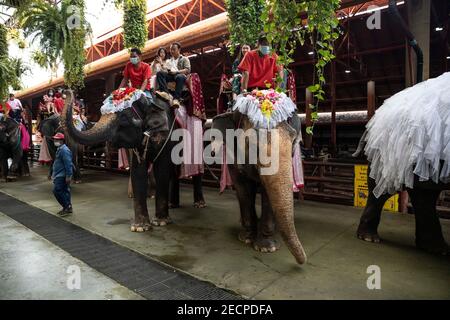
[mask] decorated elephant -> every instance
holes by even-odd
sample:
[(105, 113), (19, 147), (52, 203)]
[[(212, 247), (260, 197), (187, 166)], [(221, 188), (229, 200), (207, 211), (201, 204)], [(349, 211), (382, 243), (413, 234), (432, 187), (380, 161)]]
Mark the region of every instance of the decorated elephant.
[[(13, 173), (18, 171), (19, 166), (22, 159), (23, 153), (20, 143), (20, 131), (19, 126), (17, 122), (10, 118), (7, 118), (0, 121), (0, 154), (1, 170), (3, 178), (6, 182), (9, 176), (11, 171)], [(8, 163), (8, 159), (12, 159), (12, 163), (9, 169)]]
[[(130, 172), (133, 194), (133, 199), (135, 215), (131, 225), (131, 232), (144, 232), (150, 230), (152, 225), (157, 226), (164, 226), (171, 223), (169, 215), (169, 181), (168, 177), (173, 168), (171, 160), (171, 153), (174, 143), (170, 140), (170, 136), (174, 129), (175, 119), (173, 110), (167, 102), (154, 96), (151, 103), (149, 99), (143, 95), (136, 96), (128, 107), (113, 111), (101, 109), (103, 114), (99, 121), (90, 129), (83, 132), (76, 130), (72, 122), (72, 107), (73, 95), (72, 91), (67, 91), (67, 99), (62, 116), (66, 134), (72, 139), (80, 144), (89, 146), (108, 141), (116, 148), (132, 149), (132, 155), (130, 166)], [(156, 203), (155, 218), (150, 220), (147, 206), (148, 186), (148, 169), (151, 161), (153, 165), (153, 172), (155, 176), (156, 186), (155, 205)]]
[[(259, 138), (252, 143), (250, 141), (237, 146), (229, 147), (232, 142), (227, 139), (224, 146), (227, 151), (228, 155), (232, 154), (232, 159), (227, 159), (228, 167), (240, 206), (241, 222), (243, 229), (238, 236), (239, 240), (247, 244), (252, 244), (255, 250), (266, 253), (273, 252), (279, 249), (279, 246), (274, 238), (275, 226), (278, 229), (285, 243), (299, 264), (304, 264), (307, 258), (302, 245), (298, 237), (294, 223), (293, 175), (292, 158), (295, 144), (299, 142), (301, 127), (294, 103), (284, 95), (283, 99), (289, 107), (287, 109), (278, 104), (278, 111), (274, 112), (270, 121), (270, 126), (266, 121), (266, 116), (261, 117), (261, 109), (252, 100), (242, 96), (239, 97), (234, 107), (234, 111), (217, 116), (213, 120), (212, 129), (221, 132), (221, 136), (225, 137), (229, 131), (235, 132), (234, 141), (246, 141), (242, 138), (253, 130), (259, 133), (266, 132), (268, 136), (266, 141)], [(271, 155), (271, 164), (278, 161), (278, 169), (270, 173), (263, 173), (268, 165), (261, 158), (260, 152), (256, 162), (247, 161), (252, 155), (251, 148)], [(262, 211), (261, 218), (256, 217), (255, 200), (258, 190), (261, 190), (262, 204)], [(239, 157), (238, 153), (244, 151), (245, 163), (238, 162)], [(213, 142), (213, 150), (218, 151), (217, 143)], [(276, 134), (279, 139), (273, 139)], [(271, 147), (275, 147), (275, 152)]]
[(395, 193), (406, 188), (410, 197), (416, 221), (416, 246), (427, 251), (446, 255), (450, 254), (450, 249), (443, 236), (442, 230), (436, 208), (436, 203), (442, 190), (450, 190), (450, 71), (437, 78), (426, 81), (404, 90), (385, 101), (368, 124), (355, 156), (365, 153), (370, 163), (369, 170), (369, 197), (357, 231), (357, 237), (362, 240), (379, 243), (378, 227), (380, 222), (382, 209), (386, 201)]
[[(0, 162), (2, 175), (5, 182), (9, 179), (14, 179), (18, 173), (26, 176), (29, 175), (29, 168), (26, 153), (23, 148), (22, 144), (23, 140), (23, 129), (16, 121), (11, 118), (5, 118), (0, 121)], [(8, 166), (8, 159), (12, 159), (11, 167)]]

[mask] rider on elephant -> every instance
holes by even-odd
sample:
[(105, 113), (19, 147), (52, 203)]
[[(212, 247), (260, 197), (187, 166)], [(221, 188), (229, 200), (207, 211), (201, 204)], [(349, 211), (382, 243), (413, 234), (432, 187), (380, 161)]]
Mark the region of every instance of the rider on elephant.
[(151, 70), (150, 65), (142, 61), (142, 54), (141, 50), (137, 48), (132, 48), (130, 55), (130, 62), (126, 66), (123, 72), (123, 78), (119, 88), (125, 88), (131, 81), (131, 86), (144, 92), (148, 99), (153, 99), (150, 92), (151, 88)]
[(278, 57), (275, 53), (271, 53), (271, 48), (267, 39), (266, 35), (262, 34), (258, 40), (258, 49), (247, 52), (238, 68), (242, 73), (241, 92), (245, 94), (252, 89), (264, 89), (269, 85), (274, 88), (278, 72), (283, 78), (282, 69), (277, 63)]

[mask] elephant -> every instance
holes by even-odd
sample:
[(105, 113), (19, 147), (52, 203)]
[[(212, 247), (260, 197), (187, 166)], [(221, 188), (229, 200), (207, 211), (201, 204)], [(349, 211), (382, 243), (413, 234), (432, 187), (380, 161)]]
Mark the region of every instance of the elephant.
[[(20, 170), (25, 175), (29, 175), (29, 168), (26, 154), (23, 150), (21, 144), (21, 137), (19, 124), (11, 118), (8, 118), (0, 120), (0, 163), (4, 181), (7, 182), (9, 178), (12, 179), (16, 177), (9, 174), (16, 175)], [(10, 169), (8, 166), (8, 159), (12, 158), (12, 164)]]
[[(415, 217), (416, 229), (415, 240), (417, 248), (433, 253), (445, 255), (450, 255), (450, 248), (444, 239), (441, 226), (436, 208), (436, 203), (442, 190), (450, 190), (450, 184), (428, 182), (422, 182), (416, 175), (414, 184), (414, 188), (406, 188), (411, 200)], [(357, 231), (357, 237), (362, 240), (377, 243), (381, 242), (378, 232), (382, 212), (385, 202), (393, 195), (389, 194), (384, 194), (377, 199), (373, 194), (376, 184), (375, 180), (369, 177), (368, 179), (369, 195), (367, 204), (363, 212)]]
[(415, 241), (416, 247), (432, 253), (450, 255), (450, 248), (444, 238), (436, 206), (440, 193), (444, 190), (450, 190), (450, 135), (448, 131), (450, 123), (450, 93), (447, 88), (450, 80), (450, 71), (440, 76), (417, 84), (402, 91), (385, 101), (383, 105), (377, 110), (375, 115), (369, 122), (354, 156), (366, 155), (369, 162), (369, 170), (368, 183), (369, 195), (367, 204), (363, 212), (356, 234), (358, 238), (365, 241), (378, 243), (381, 241), (378, 231), (383, 207), (386, 201), (397, 191), (406, 190), (410, 197), (416, 222)]
[[(294, 223), (294, 203), (292, 187), (293, 183), (292, 161), (293, 145), (299, 142), (301, 124), (298, 116), (294, 115), (289, 119), (277, 125), (280, 140), (288, 143), (279, 143), (279, 167), (276, 173), (269, 175), (262, 175), (262, 166), (258, 158), (258, 164), (238, 164), (236, 160), (237, 147), (234, 151), (234, 163), (228, 163), (229, 170), (235, 189), (240, 208), (241, 222), (243, 229), (239, 234), (238, 239), (247, 244), (251, 244), (255, 250), (265, 253), (275, 252), (279, 247), (274, 236), (276, 226), (288, 248), (299, 264), (306, 264), (307, 257), (296, 231)], [(236, 111), (218, 115), (213, 119), (212, 128), (220, 131), (224, 137), (227, 130), (241, 129), (246, 130), (254, 128), (247, 116)], [(257, 217), (255, 203), (258, 187), (261, 191), (262, 205), (261, 219)], [(258, 148), (270, 148), (270, 137), (266, 146), (258, 142)], [(249, 146), (247, 144), (246, 149), (247, 155)], [(212, 149), (217, 151), (217, 146)]]
[[(61, 118), (58, 114), (53, 114), (53, 115), (41, 121), (39, 126), (39, 130), (42, 134), (45, 139), (45, 143), (47, 143), (48, 148), (51, 158), (54, 159), (56, 154), (56, 147), (54, 146), (52, 137), (59, 132), (63, 133), (63, 129), (61, 125)], [(71, 139), (67, 139), (66, 143), (72, 153), (73, 158), (74, 174), (73, 178), (76, 183), (81, 182), (81, 174), (78, 157), (79, 153), (79, 145)]]
[[(165, 226), (173, 222), (169, 216), (169, 186), (170, 180), (169, 176), (173, 169), (173, 164), (171, 160), (171, 154), (174, 144), (169, 138), (174, 129), (175, 119), (173, 110), (169, 103), (155, 95), (151, 101), (143, 95), (128, 108), (116, 113), (104, 114), (92, 128), (83, 132), (76, 130), (72, 122), (72, 109), (73, 93), (69, 89), (66, 93), (67, 97), (62, 116), (65, 134), (78, 143), (89, 146), (109, 141), (116, 148), (133, 149), (130, 167), (130, 174), (133, 193), (134, 215), (131, 225), (131, 232), (143, 232), (151, 230), (152, 226)], [(155, 218), (150, 220), (147, 206), (148, 186), (148, 170), (150, 162), (153, 162), (153, 171), (156, 183), (155, 206)]]

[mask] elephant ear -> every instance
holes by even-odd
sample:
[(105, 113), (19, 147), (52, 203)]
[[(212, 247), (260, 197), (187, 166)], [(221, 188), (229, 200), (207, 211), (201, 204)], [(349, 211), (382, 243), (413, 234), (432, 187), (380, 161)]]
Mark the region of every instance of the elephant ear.
[(223, 137), (226, 137), (226, 130), (231, 129), (235, 129), (236, 127), (235, 121), (236, 115), (236, 114), (232, 112), (228, 112), (217, 116), (213, 118), (212, 123), (211, 129), (219, 130), (222, 133)]
[(152, 133), (167, 131), (169, 131), (172, 124), (169, 122), (168, 111), (167, 111), (170, 107), (164, 102), (158, 99), (156, 99), (149, 107), (145, 120), (145, 129)]
[(295, 130), (296, 134), (294, 141), (294, 144), (300, 143), (302, 140), (301, 121), (298, 115), (295, 114), (294, 116), (289, 119), (288, 120), (288, 124)]

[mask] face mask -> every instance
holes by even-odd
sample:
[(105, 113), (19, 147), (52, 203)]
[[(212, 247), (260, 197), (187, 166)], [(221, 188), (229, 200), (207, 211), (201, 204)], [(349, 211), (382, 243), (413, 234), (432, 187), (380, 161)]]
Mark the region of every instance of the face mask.
[(57, 147), (59, 147), (63, 144), (60, 142), (54, 142), (54, 145)]
[(50, 92), (49, 95), (51, 97), (54, 95), (53, 92)]
[(260, 52), (264, 55), (266, 55), (270, 54), (271, 50), (270, 46), (261, 46), (260, 48)]
[(137, 57), (132, 57), (134, 58), (130, 58), (130, 62), (134, 65), (137, 65), (139, 62), (139, 58)]

